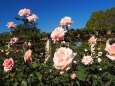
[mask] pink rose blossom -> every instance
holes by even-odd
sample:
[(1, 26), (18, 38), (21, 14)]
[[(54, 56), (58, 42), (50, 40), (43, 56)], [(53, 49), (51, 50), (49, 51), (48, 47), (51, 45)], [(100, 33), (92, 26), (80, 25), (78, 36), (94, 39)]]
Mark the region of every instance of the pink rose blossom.
[(105, 50), (108, 52), (107, 57), (112, 60), (115, 60), (115, 43), (111, 44), (113, 45), (107, 44)]
[(51, 34), (51, 37), (54, 43), (59, 41), (64, 40), (64, 36), (66, 32), (67, 31), (63, 31), (65, 30), (61, 27), (57, 27)]
[(8, 59), (5, 59), (3, 63), (5, 73), (6, 72), (7, 72), (11, 70), (12, 70), (12, 68), (14, 64), (14, 62), (12, 58)]
[(73, 60), (76, 54), (74, 53), (73, 52), (70, 48), (62, 47), (58, 49), (57, 52), (55, 52), (53, 60), (54, 64), (54, 67), (59, 70), (63, 71), (66, 70), (67, 72), (68, 68), (69, 70), (72, 65)]
[(97, 38), (94, 37), (96, 36), (92, 36), (88, 41), (91, 45), (94, 44), (96, 44)]
[(27, 18), (29, 22), (33, 22), (37, 20), (35, 19), (38, 19), (37, 15), (33, 14), (32, 15), (27, 17)]
[(25, 9), (21, 9), (18, 14), (21, 16), (30, 16), (31, 14), (31, 13), (30, 9), (23, 8)]
[(82, 60), (82, 63), (86, 65), (94, 63), (93, 62), (93, 60), (91, 56), (84, 56)]
[(10, 39), (10, 43), (11, 45), (18, 42), (19, 39), (16, 37), (14, 37)]
[(74, 72), (73, 75), (72, 73), (70, 77), (72, 78), (70, 79), (74, 79), (72, 80), (76, 79), (76, 74)]
[(16, 26), (17, 25), (13, 23), (15, 22), (8, 22), (8, 24), (6, 26), (9, 28), (15, 28)]
[(65, 26), (71, 26), (69, 25), (73, 23), (73, 22), (71, 18), (72, 17), (69, 17), (65, 16), (65, 17), (61, 19), (60, 24), (60, 26), (64, 27)]
[(31, 51), (30, 49), (26, 51), (24, 57), (24, 61), (26, 62), (30, 61), (32, 53), (32, 49)]

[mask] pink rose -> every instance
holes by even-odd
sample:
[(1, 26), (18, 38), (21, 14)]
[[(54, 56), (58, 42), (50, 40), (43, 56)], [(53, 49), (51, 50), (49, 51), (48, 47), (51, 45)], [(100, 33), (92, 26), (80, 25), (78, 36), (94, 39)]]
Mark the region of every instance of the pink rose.
[(94, 44), (96, 44), (97, 38), (94, 37), (96, 36), (92, 36), (88, 41), (91, 45)]
[(60, 26), (64, 27), (65, 26), (71, 26), (69, 25), (73, 23), (73, 22), (71, 18), (72, 17), (69, 17), (65, 16), (65, 17), (61, 19), (60, 24)]
[(37, 15), (33, 14), (32, 15), (27, 17), (27, 18), (29, 22), (33, 22), (37, 20), (35, 19), (38, 19)]
[(51, 34), (51, 37), (54, 42), (54, 43), (59, 41), (64, 40), (64, 36), (66, 32), (67, 31), (63, 31), (65, 30), (61, 27), (57, 27)]
[(111, 59), (111, 60), (115, 60), (115, 43), (111, 44), (113, 45), (107, 44), (105, 50), (108, 52), (107, 57)]
[(30, 9), (23, 8), (25, 9), (21, 9), (18, 14), (21, 16), (30, 16), (31, 14), (31, 13)]
[(8, 22), (8, 24), (6, 26), (9, 28), (15, 28), (16, 26), (17, 25), (13, 23), (15, 22)]
[(76, 79), (76, 74), (74, 72), (73, 75), (72, 73), (70, 77), (72, 78), (70, 79), (74, 79), (72, 80)]
[(84, 56), (82, 60), (82, 63), (86, 65), (94, 63), (93, 62), (93, 60), (91, 56)]
[(76, 54), (74, 53), (73, 52), (70, 48), (62, 47), (58, 49), (57, 52), (55, 52), (53, 60), (54, 64), (54, 67), (59, 70), (63, 71), (66, 70), (67, 71), (72, 65), (73, 60)]
[(26, 51), (24, 57), (24, 61), (26, 62), (30, 61), (32, 53), (32, 49), (31, 51), (30, 49)]
[(11, 45), (18, 42), (19, 39), (16, 37), (14, 37), (10, 39), (10, 43)]
[(8, 59), (5, 59), (3, 63), (5, 73), (6, 72), (7, 72), (11, 70), (12, 70), (12, 68), (14, 64), (14, 62), (12, 58)]

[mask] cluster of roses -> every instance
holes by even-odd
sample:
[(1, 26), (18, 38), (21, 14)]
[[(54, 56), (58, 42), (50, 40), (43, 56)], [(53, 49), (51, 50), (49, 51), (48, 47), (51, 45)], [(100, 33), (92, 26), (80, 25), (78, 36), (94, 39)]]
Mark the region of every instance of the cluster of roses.
[[(20, 16), (24, 16), (24, 19), (25, 17), (28, 21), (29, 22), (33, 22), (37, 20), (38, 19), (37, 15), (31, 13), (30, 9), (24, 8), (25, 9), (21, 9), (18, 14)], [(16, 24), (13, 22), (8, 22), (7, 24), (8, 28), (11, 28), (12, 29), (16, 27)]]
[[(7, 72), (11, 70), (12, 70), (12, 69), (14, 65), (14, 63), (13, 58), (8, 58), (10, 59), (5, 59), (3, 63), (5, 73), (6, 72)], [(26, 51), (24, 55), (24, 60), (26, 63), (31, 60), (32, 50), (30, 49)], [(13, 37), (14, 38), (11, 38), (9, 43), (11, 44), (9, 45), (12, 45), (18, 42), (19, 39), (17, 37)], [(10, 53), (7, 49), (6, 55), (9, 55)], [(28, 42), (28, 46), (31, 46), (31, 44), (32, 43)], [(15, 51), (15, 52), (19, 52), (17, 51), (19, 50)], [(24, 45), (26, 43), (25, 41)], [(2, 52), (4, 52), (3, 50)]]
[[(5, 59), (3, 63), (5, 73), (6, 72), (7, 72), (11, 70), (12, 70), (12, 69), (14, 65), (14, 63), (13, 58), (8, 58), (10, 59)], [(24, 56), (24, 60), (26, 63), (31, 60), (31, 59), (32, 55), (31, 57), (32, 53), (32, 51), (33, 50), (29, 49), (25, 52)], [(15, 37), (13, 38), (11, 38), (10, 43), (12, 45), (18, 42), (19, 39)], [(9, 55), (10, 52), (8, 51), (7, 50), (6, 55)], [(28, 46), (31, 46), (31, 44), (32, 43), (28, 42)], [(24, 45), (26, 43), (25, 41)], [(15, 52), (17, 52), (16, 50)], [(4, 51), (3, 50), (3, 52), (4, 52)]]
[[(92, 58), (95, 58), (93, 54), (95, 54), (95, 45), (97, 40), (98, 39), (94, 37), (96, 36), (92, 36), (88, 41), (89, 45), (90, 43), (91, 51), (91, 55), (84, 55), (84, 56), (81, 61), (83, 64), (87, 65), (92, 64), (94, 59)], [(98, 58), (98, 56), (96, 57), (98, 60), (98, 62), (101, 62), (101, 60), (102, 59)], [(87, 49), (84, 50), (87, 52)]]
[[(63, 73), (63, 72), (69, 70), (72, 65), (72, 64), (74, 61), (75, 63), (74, 58), (76, 55), (76, 53), (72, 53), (74, 52), (69, 48), (64, 47), (60, 47), (54, 54), (53, 63), (54, 61), (54, 67), (62, 72), (61, 73)], [(64, 36), (67, 31), (64, 30), (64, 27), (68, 27), (67, 28), (71, 25), (69, 24), (72, 24), (72, 21), (70, 17), (63, 17), (65, 18), (61, 19), (60, 23), (60, 27), (57, 27), (53, 32), (52, 30), (51, 36), (52, 40), (54, 43), (64, 40)], [(91, 55), (84, 55), (84, 56), (81, 60), (81, 62), (85, 65), (89, 65), (93, 63), (94, 61), (95, 58), (99, 63), (102, 61), (100, 57), (102, 54), (102, 52), (98, 52), (98, 55), (95, 56), (96, 52), (95, 54), (95, 47), (97, 39), (97, 38), (94, 37), (96, 36), (92, 36), (88, 41), (90, 45), (91, 49)], [(109, 43), (109, 41), (106, 45), (106, 48), (105, 49), (108, 53), (106, 56), (112, 60), (115, 60), (115, 44), (114, 42), (111, 46)], [(76, 75), (74, 72), (71, 76), (72, 79), (75, 79)], [(87, 52), (87, 49), (86, 50)]]
[(30, 9), (29, 9), (23, 8), (25, 9), (21, 9), (18, 14), (21, 16), (23, 16), (27, 17), (27, 18), (29, 22), (33, 22), (37, 20), (35, 19), (38, 19), (37, 15), (31, 13)]
[[(12, 70), (13, 66), (14, 66), (14, 62), (13, 58), (8, 58), (10, 59), (5, 59), (3, 63), (5, 73), (6, 72), (7, 72), (11, 70)], [(24, 55), (24, 60), (26, 63), (31, 60), (32, 50), (31, 51), (30, 49), (26, 51)]]
[[(30, 9), (29, 9), (23, 8), (25, 9), (21, 9), (18, 14), (20, 15), (18, 16), (24, 16), (24, 19), (25, 17), (28, 21), (29, 22), (33, 22), (37, 20), (35, 19), (38, 19), (37, 15), (31, 13)], [(8, 59), (5, 59), (3, 63), (5, 73), (6, 72), (7, 72), (11, 70), (12, 70), (12, 68), (14, 64), (14, 62), (12, 58)], [(24, 55), (24, 61), (27, 62), (31, 59), (32, 49), (31, 51), (30, 49), (26, 51)], [(12, 45), (18, 42), (19, 39), (16, 37), (14, 37), (10, 39), (9, 45)], [(14, 22), (8, 22), (7, 27), (13, 29), (17, 26), (16, 25)], [(8, 52), (5, 54), (7, 55), (10, 53)], [(28, 45), (31, 45), (31, 43), (28, 43)]]
[(60, 22), (60, 27), (58, 27), (51, 33), (51, 37), (54, 43), (60, 41), (64, 40), (64, 36), (67, 31), (64, 30), (64, 27), (69, 27), (71, 23), (72, 25), (73, 22), (71, 18), (66, 16), (67, 17), (62, 18)]
[[(101, 58), (99, 58), (102, 54), (102, 52), (98, 52), (98, 53), (96, 56), (95, 49), (95, 45), (97, 40), (98, 39), (94, 37), (96, 36), (93, 36), (88, 40), (91, 47), (91, 55), (85, 56), (83, 57), (82, 62), (83, 63), (86, 65), (92, 64), (94, 60), (94, 59), (98, 59), (96, 60), (100, 63), (102, 61)], [(114, 43), (110, 45), (109, 41), (111, 40), (108, 40), (106, 44), (105, 51), (107, 51), (107, 55), (106, 55), (109, 59), (114, 60), (115, 60), (115, 43)]]
[[(62, 72), (66, 71), (71, 68), (73, 63), (75, 62), (74, 59), (76, 55), (77, 54), (73, 52), (73, 50), (68, 47), (60, 47), (59, 50), (58, 48), (54, 54), (54, 56), (53, 60), (54, 64), (53, 66), (58, 70), (60, 70), (60, 73), (64, 73)], [(68, 28), (73, 22), (71, 18), (66, 16), (62, 19), (61, 19), (60, 23), (60, 27), (57, 27), (53, 32), (52, 30), (51, 37), (53, 42), (55, 43), (61, 41), (65, 40), (64, 39), (65, 33), (68, 31), (63, 28), (67, 27)], [(84, 55), (84, 56), (81, 60), (81, 61), (84, 65), (88, 65), (93, 63), (94, 62), (95, 46), (97, 40), (98, 39), (94, 37), (96, 36), (92, 36), (88, 41), (91, 47), (91, 55)], [(115, 43), (114, 43), (110, 45), (109, 41), (108, 43), (107, 41), (105, 50), (107, 51), (107, 55), (106, 56), (112, 60), (115, 60)], [(25, 8), (25, 9), (20, 10), (19, 13), (20, 16), (26, 16), (29, 22), (32, 22), (36, 20), (37, 18), (37, 16), (33, 14), (32, 15), (30, 10)], [(5, 59), (3, 63), (4, 69), (4, 71), (8, 72), (8, 71), (12, 70), (12, 68), (14, 64), (14, 62), (12, 58), (8, 59)], [(27, 62), (31, 59), (32, 49), (31, 51), (30, 49), (26, 51), (24, 55), (24, 61)], [(16, 25), (12, 22), (11, 21), (8, 25), (9, 28), (14, 28)], [(12, 44), (14, 44), (18, 39), (15, 37), (16, 38), (12, 38), (10, 42)], [(76, 74), (74, 72), (71, 76), (72, 79), (75, 79), (76, 78)], [(101, 58), (97, 57), (96, 57), (98, 62), (101, 62)], [(99, 52), (99, 53), (103, 54), (100, 52)], [(86, 50), (87, 52), (87, 49)]]
[[(54, 54), (54, 58), (53, 59), (54, 65), (53, 65), (56, 69), (60, 70), (60, 73), (64, 73), (63, 72), (68, 70), (69, 68), (70, 70), (70, 66), (71, 67), (74, 60), (74, 58), (76, 55), (77, 54), (72, 52), (74, 51), (68, 47), (69, 48), (65, 47), (60, 47)], [(61, 41), (65, 40), (64, 39), (64, 36), (67, 31), (63, 29), (65, 28), (63, 27), (67, 27), (68, 28), (73, 22), (71, 18), (66, 16), (67, 17), (62, 18), (60, 22), (60, 27), (57, 27), (51, 34), (52, 41), (55, 43)], [(71, 76), (72, 79), (75, 79), (76, 78), (76, 74), (74, 72)]]

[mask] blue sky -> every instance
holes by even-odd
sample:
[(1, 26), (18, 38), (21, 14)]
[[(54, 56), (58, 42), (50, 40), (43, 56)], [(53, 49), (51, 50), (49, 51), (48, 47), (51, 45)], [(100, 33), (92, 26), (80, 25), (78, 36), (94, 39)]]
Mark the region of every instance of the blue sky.
[(39, 16), (39, 20), (35, 21), (38, 23), (38, 26), (41, 30), (42, 31), (50, 32), (55, 29), (55, 28), (59, 26), (59, 22), (61, 19), (62, 18), (66, 16), (70, 16), (74, 22), (71, 26), (71, 28), (81, 28), (85, 27), (86, 23), (90, 17), (93, 11), (94, 12), (100, 10), (104, 10), (108, 9), (112, 7), (115, 7), (115, 0), (0, 0), (0, 32), (7, 32), (11, 30), (6, 27), (7, 22), (12, 21), (13, 21), (17, 24), (23, 23), (16, 20), (15, 21), (15, 17), (19, 17), (18, 15), (18, 11), (21, 9), (25, 8), (29, 8), (32, 12), (33, 13), (38, 15)]

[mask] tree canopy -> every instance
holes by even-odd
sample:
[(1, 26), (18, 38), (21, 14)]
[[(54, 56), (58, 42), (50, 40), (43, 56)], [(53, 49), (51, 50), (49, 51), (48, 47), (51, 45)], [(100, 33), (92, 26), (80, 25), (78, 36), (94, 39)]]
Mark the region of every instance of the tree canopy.
[(109, 9), (105, 10), (107, 11), (102, 11), (102, 10), (92, 13), (92, 14), (86, 25), (86, 28), (89, 29), (114, 29), (115, 27), (115, 8), (111, 8)]

